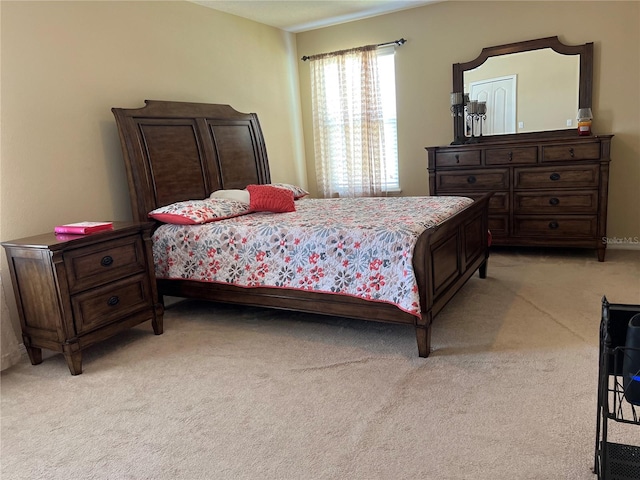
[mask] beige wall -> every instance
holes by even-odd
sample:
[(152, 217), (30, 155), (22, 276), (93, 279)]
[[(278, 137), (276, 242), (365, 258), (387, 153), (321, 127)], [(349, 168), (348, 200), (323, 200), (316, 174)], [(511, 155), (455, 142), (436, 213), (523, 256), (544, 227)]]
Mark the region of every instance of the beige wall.
[[(640, 236), (640, 202), (637, 197), (640, 179), (640, 2), (516, 2), (448, 1), (327, 28), (297, 34), (298, 53), (306, 55), (389, 41), (404, 37), (409, 41), (396, 50), (396, 71), (400, 184), (405, 195), (428, 194), (427, 156), (423, 147), (448, 144), (452, 140), (453, 130), (449, 109), (449, 93), (452, 87), (452, 63), (469, 61), (477, 57), (483, 47), (557, 35), (566, 44), (594, 43), (594, 116), (593, 129), (595, 133), (613, 133), (608, 226), (608, 236), (627, 237)], [(300, 62), (300, 85), (306, 154), (310, 187), (314, 188), (315, 180), (308, 63)]]
[[(273, 181), (306, 184), (300, 120), (295, 39), (293, 34), (187, 2), (1, 2), (1, 69), (2, 129), (0, 195), (0, 241), (51, 231), (56, 224), (76, 221), (131, 218), (125, 171), (111, 107), (141, 107), (145, 99), (192, 101), (230, 104), (239, 111), (258, 113), (265, 136)], [(5, 254), (1, 253), (3, 284), (6, 289), (11, 319), (2, 311), (2, 358), (13, 358), (13, 353), (3, 340), (19, 331)]]

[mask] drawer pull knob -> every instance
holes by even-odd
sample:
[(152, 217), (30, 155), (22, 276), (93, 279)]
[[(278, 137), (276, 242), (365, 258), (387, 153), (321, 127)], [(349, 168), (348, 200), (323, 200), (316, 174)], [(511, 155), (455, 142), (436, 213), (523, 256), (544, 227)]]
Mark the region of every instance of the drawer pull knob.
[(113, 259), (111, 256), (107, 255), (101, 259), (101, 264), (103, 267), (107, 267), (113, 264)]
[(550, 221), (548, 226), (549, 226), (550, 229), (554, 230), (558, 228), (559, 228), (559, 226), (558, 222), (554, 221)]
[(459, 163), (460, 162), (459, 155), (460, 154), (457, 154), (455, 155), (456, 163)]
[(556, 173), (552, 173), (549, 178), (553, 181), (557, 181), (560, 180), (561, 177), (560, 174)]
[(560, 202), (558, 198), (554, 197), (552, 197), (551, 199), (550, 197), (549, 203), (554, 206), (559, 204)]
[(508, 160), (511, 161), (513, 160), (513, 153), (510, 151), (508, 155)]
[(574, 149), (572, 148), (570, 148), (569, 151), (571, 157), (573, 158), (575, 156)]
[(107, 304), (110, 306), (114, 306), (118, 304), (119, 302), (119, 297), (117, 296), (112, 296), (107, 300)]
[(472, 184), (476, 183), (476, 177), (472, 175), (467, 178), (467, 182), (470, 184)]

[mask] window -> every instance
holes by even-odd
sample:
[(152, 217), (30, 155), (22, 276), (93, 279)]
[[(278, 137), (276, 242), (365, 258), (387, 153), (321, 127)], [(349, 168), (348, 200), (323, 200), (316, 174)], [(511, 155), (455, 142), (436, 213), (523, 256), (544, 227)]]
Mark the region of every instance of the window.
[(326, 197), (339, 196), (375, 196), (399, 189), (397, 143), (397, 128), (395, 98), (395, 68), (393, 47), (381, 48), (370, 46), (346, 51), (320, 55), (311, 58), (311, 69), (315, 159), (319, 193)]
[(378, 71), (382, 101), (383, 106), (385, 149), (385, 176), (383, 188), (386, 191), (400, 191), (398, 168), (397, 127), (396, 99), (395, 76), (395, 47), (387, 47), (383, 49), (378, 49)]

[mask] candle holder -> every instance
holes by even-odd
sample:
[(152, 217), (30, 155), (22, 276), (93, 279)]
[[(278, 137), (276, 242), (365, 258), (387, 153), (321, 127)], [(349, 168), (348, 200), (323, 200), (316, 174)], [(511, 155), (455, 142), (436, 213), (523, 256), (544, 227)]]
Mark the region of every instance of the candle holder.
[(454, 118), (454, 140), (450, 145), (460, 145), (465, 143), (466, 138), (464, 133), (461, 129), (461, 122), (457, 118), (464, 117), (465, 103), (465, 95), (461, 92), (452, 92), (450, 95), (450, 101), (451, 105), (450, 109), (451, 113)]
[[(468, 139), (466, 143), (477, 143), (482, 135), (482, 124), (485, 119), (486, 121), (486, 102), (482, 101), (472, 100), (467, 103), (467, 112), (466, 119), (471, 128), (471, 138)], [(480, 135), (476, 136), (476, 130), (477, 130)]]
[(479, 137), (482, 137), (482, 125), (484, 120), (485, 122), (486, 118), (487, 107), (485, 101), (480, 101), (479, 103), (478, 101), (477, 114), (477, 118), (479, 125)]

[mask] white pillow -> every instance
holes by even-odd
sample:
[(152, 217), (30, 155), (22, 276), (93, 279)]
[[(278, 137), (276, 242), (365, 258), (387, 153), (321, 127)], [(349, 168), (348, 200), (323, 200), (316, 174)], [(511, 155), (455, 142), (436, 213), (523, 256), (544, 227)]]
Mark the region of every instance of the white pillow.
[(218, 198), (233, 200), (249, 204), (250, 202), (250, 195), (247, 190), (233, 189), (223, 189), (212, 192), (209, 198), (211, 199)]

